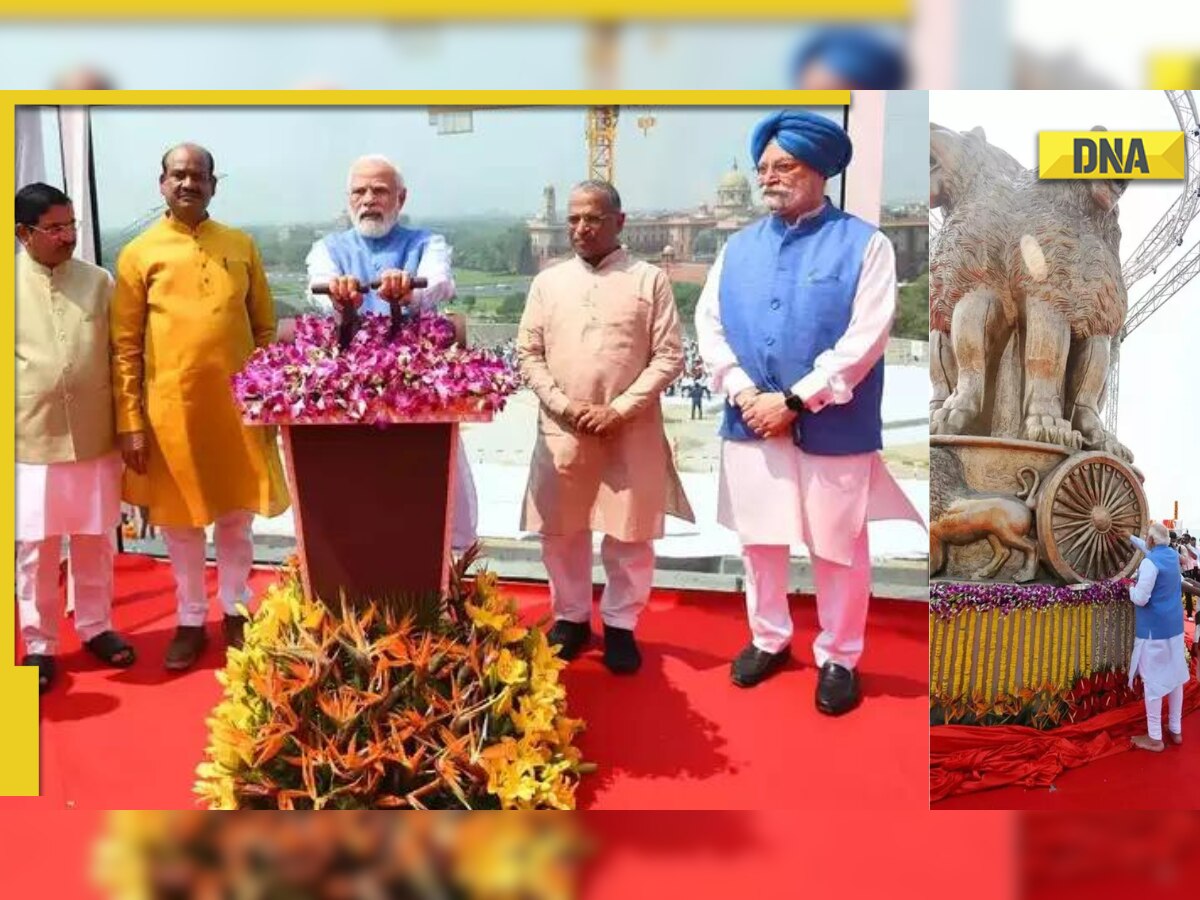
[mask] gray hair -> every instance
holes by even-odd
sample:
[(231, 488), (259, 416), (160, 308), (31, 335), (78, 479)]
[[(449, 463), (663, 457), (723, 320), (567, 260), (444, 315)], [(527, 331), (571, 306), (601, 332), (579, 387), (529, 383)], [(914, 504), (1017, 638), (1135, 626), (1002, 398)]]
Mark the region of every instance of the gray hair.
[(1148, 529), (1148, 539), (1158, 546), (1165, 546), (1170, 544), (1170, 534), (1167, 528), (1159, 522), (1152, 522)]
[(357, 158), (351, 165), (347, 179), (347, 189), (349, 189), (354, 171), (360, 167), (368, 164), (384, 166), (393, 172), (396, 182), (397, 190), (405, 190), (405, 184), (402, 174), (398, 168), (387, 156), (380, 154), (370, 154)]
[(597, 194), (604, 196), (611, 210), (615, 212), (621, 212), (621, 199), (617, 190), (610, 182), (599, 179), (587, 179), (576, 184), (572, 189), (572, 193), (579, 192)]

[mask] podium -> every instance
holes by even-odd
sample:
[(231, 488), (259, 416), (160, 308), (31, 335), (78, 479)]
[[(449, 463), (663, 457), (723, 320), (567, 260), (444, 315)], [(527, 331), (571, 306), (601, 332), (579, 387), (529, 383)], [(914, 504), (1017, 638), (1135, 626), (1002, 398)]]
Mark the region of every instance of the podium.
[(340, 612), (342, 593), (353, 606), (411, 594), (444, 593), (448, 585), (451, 528), (454, 509), (460, 424), (491, 421), (491, 410), (464, 410), (367, 425), (329, 419), (280, 424), (287, 474), (292, 496), (297, 548), (305, 591)]
[[(280, 428), (287, 476), (291, 492), (297, 551), (306, 595), (320, 599), (335, 613), (340, 613), (342, 594), (353, 605), (397, 599), (405, 595), (443, 593), (448, 589), (451, 532), (455, 501), (460, 425), (492, 421), (497, 398), (472, 396), (452, 401), (430, 412), (407, 414), (392, 410), (363, 409), (368, 422), (353, 421), (343, 412), (324, 414), (278, 412), (243, 416), (245, 425)], [(467, 348), (466, 320), (461, 314), (448, 314), (454, 345)]]

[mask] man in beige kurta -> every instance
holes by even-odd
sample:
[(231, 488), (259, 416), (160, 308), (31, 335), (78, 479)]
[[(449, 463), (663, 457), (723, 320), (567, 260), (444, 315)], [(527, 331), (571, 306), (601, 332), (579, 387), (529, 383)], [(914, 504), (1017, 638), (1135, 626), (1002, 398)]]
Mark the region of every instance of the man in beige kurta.
[(67, 537), (76, 597), (74, 627), (85, 649), (108, 664), (124, 668), (134, 663), (134, 649), (112, 629), (113, 535), (119, 519), (121, 459), (116, 449), (107, 321), (112, 282), (106, 271), (72, 256), (77, 240), (74, 208), (69, 198), (54, 186), (34, 182), (16, 194), (16, 232), (23, 249), (16, 257), (15, 323), (16, 385), (15, 425), (16, 549), (16, 584), (22, 639), (27, 653), (22, 663), (38, 667), (40, 691), (47, 691), (54, 683), (62, 602), (59, 579), (62, 539)]
[(579, 655), (590, 640), (592, 531), (602, 532), (601, 555), (608, 580), (600, 604), (605, 636), (604, 662), (614, 673), (632, 673), (641, 666), (633, 631), (649, 596), (654, 566), (653, 539), (663, 536), (666, 513), (693, 522), (693, 514), (676, 473), (664, 430), (659, 397), (685, 368), (679, 320), (669, 280), (660, 269), (631, 257), (618, 243), (624, 220), (617, 191), (605, 182), (588, 181), (573, 190), (568, 211), (569, 232), (576, 257), (541, 272), (532, 283), (518, 334), (519, 370), (540, 400), (538, 432), (520, 527), (541, 533), (555, 622), (548, 636), (567, 660)]

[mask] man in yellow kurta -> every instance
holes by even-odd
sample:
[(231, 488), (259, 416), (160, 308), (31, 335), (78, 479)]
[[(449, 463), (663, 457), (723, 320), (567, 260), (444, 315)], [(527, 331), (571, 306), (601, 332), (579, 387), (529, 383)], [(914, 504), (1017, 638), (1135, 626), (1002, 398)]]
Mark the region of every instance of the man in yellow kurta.
[(248, 235), (210, 220), (207, 209), (216, 189), (212, 155), (204, 148), (185, 143), (164, 154), (159, 187), (169, 209), (165, 216), (128, 244), (120, 255), (111, 314), (117, 430), (126, 468), (124, 500), (149, 508), (149, 519), (164, 535), (177, 587), (178, 627), (165, 655), (167, 669), (187, 669), (196, 662), (206, 644), (205, 546), (204, 527), (213, 524), (226, 644), (240, 646), (244, 621), (237, 606), (249, 602), (248, 580), (253, 558), (252, 515), (274, 516), (287, 509), (288, 495), (272, 429), (242, 426), (229, 381), (255, 349), (274, 341), (276, 318), (259, 252)]
[(659, 396), (685, 368), (679, 319), (670, 284), (664, 271), (628, 255), (618, 240), (624, 222), (619, 193), (607, 182), (588, 181), (571, 193), (567, 222), (576, 257), (539, 273), (532, 283), (517, 338), (520, 371), (540, 400), (539, 422), (521, 528), (541, 533), (555, 621), (548, 637), (566, 660), (576, 657), (590, 641), (592, 531), (602, 531), (601, 555), (608, 581), (600, 604), (605, 639), (604, 662), (615, 674), (633, 673), (642, 662), (632, 632), (649, 597), (654, 567), (653, 539), (663, 536), (666, 514), (694, 521), (665, 437)]

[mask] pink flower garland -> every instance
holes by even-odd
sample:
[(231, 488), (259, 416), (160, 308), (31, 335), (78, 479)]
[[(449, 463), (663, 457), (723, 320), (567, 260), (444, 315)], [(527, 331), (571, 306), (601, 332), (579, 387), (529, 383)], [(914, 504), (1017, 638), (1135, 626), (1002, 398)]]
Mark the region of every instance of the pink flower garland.
[(518, 375), (500, 358), (485, 349), (454, 347), (454, 327), (448, 319), (433, 313), (420, 313), (405, 324), (392, 342), (388, 340), (391, 316), (364, 314), (361, 328), (346, 351), (339, 350), (334, 319), (320, 316), (303, 316), (297, 320), (295, 342), (278, 343), (256, 350), (232, 380), (235, 397), (246, 421), (261, 424), (281, 424), (326, 421), (373, 424), (444, 413), (499, 411), (518, 386)]
[(985, 611), (997, 608), (1003, 616), (1017, 609), (1030, 609), (1037, 610), (1060, 606), (1121, 604), (1129, 601), (1130, 580), (1112, 580), (1092, 583), (1077, 588), (1040, 584), (1021, 585), (1004, 583), (935, 582), (930, 585), (930, 610), (944, 620), (964, 610)]

